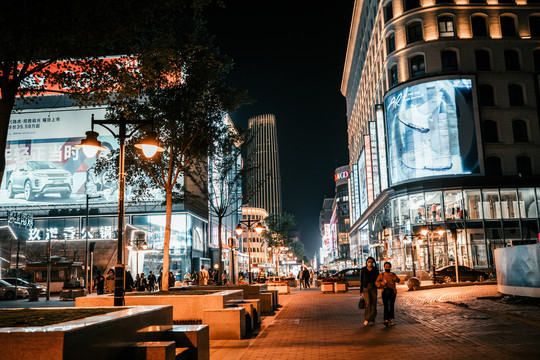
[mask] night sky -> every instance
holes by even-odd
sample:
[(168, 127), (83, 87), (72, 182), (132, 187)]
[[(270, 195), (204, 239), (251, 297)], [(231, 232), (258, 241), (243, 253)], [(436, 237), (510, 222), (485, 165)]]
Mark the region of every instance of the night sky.
[(318, 219), (324, 197), (334, 197), (334, 168), (348, 164), (345, 99), (340, 92), (341, 81), (354, 0), (342, 0), (321, 2), (292, 0), (282, 1), (256, 1), (232, 0), (225, 2), (225, 8), (213, 8), (208, 14), (209, 28), (222, 52), (234, 59), (235, 66), (230, 76), (229, 84), (237, 88), (247, 89), (254, 104), (243, 107), (231, 115), (234, 122), (246, 129), (249, 117), (261, 114), (272, 113), (276, 115), (281, 166), (283, 210), (294, 215), (309, 257), (322, 245), (318, 225)]

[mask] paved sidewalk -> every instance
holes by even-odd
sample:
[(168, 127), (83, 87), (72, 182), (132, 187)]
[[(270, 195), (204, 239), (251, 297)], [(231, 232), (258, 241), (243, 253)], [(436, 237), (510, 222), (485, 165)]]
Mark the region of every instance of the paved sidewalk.
[[(498, 294), (494, 285), (484, 285), (419, 291), (413, 292), (402, 291), (398, 293), (398, 302), (396, 306), (396, 326), (388, 329), (382, 325), (382, 304), (379, 296), (379, 313), (376, 326), (364, 327), (362, 314), (357, 307), (359, 295), (358, 290), (344, 294), (322, 294), (318, 288), (307, 290), (295, 290), (289, 295), (280, 296), (280, 303), (285, 306), (273, 317), (265, 319), (266, 325), (256, 338), (237, 341), (211, 341), (211, 359), (357, 359), (365, 357), (371, 359), (502, 359), (540, 358), (540, 323), (523, 321), (522, 317), (502, 316), (509, 310), (490, 305), (491, 300), (475, 300), (479, 296), (494, 296)], [(479, 309), (466, 308), (464, 303), (471, 307), (480, 303)], [(530, 310), (538, 312), (537, 307)]]

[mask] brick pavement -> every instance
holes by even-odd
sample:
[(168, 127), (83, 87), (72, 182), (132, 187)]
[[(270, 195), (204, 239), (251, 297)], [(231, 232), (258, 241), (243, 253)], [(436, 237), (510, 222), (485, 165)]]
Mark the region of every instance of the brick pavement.
[(321, 294), (318, 288), (307, 290), (294, 290), (292, 294), (280, 296), (280, 301), (284, 306), (275, 316), (266, 318), (262, 330), (256, 338), (236, 341), (211, 341), (211, 359), (355, 359), (366, 357), (373, 359), (500, 359), (540, 358), (540, 324), (523, 322), (516, 318), (501, 316), (501, 309), (484, 302), (482, 310), (453, 305), (465, 302), (476, 305), (478, 296), (493, 296), (497, 294), (495, 285), (426, 290), (414, 292), (401, 291), (398, 295), (398, 302), (396, 306), (396, 326), (388, 329), (382, 325), (382, 304), (379, 304), (379, 313), (376, 326), (364, 327), (362, 313), (357, 308), (358, 290), (343, 294)]

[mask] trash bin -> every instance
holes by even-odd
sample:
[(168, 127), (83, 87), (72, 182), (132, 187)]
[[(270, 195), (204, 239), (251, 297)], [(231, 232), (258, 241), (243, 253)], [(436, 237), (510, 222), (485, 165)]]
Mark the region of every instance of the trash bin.
[(29, 301), (31, 302), (35, 301), (39, 301), (39, 295), (41, 290), (38, 288), (28, 288), (29, 297)]
[(408, 283), (407, 283), (409, 291), (414, 290), (418, 290), (420, 287), (420, 281), (419, 279), (415, 277), (411, 277), (408, 281)]

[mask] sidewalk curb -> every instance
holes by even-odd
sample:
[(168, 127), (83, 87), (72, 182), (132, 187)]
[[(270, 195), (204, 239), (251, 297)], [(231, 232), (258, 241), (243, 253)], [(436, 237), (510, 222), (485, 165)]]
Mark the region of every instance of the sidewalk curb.
[(476, 282), (463, 282), (457, 283), (441, 284), (422, 286), (415, 291), (434, 289), (443, 288), (459, 287), (470, 286), (495, 285), (497, 285), (497, 281), (485, 281), (480, 283)]

